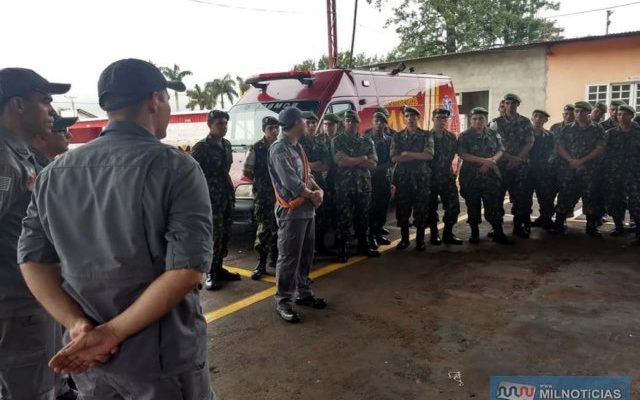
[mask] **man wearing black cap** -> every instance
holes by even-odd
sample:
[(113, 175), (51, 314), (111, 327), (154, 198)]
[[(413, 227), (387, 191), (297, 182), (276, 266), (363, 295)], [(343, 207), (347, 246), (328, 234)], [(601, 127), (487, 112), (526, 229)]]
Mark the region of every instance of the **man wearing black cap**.
[(278, 256), (277, 243), (277, 224), (274, 213), (275, 195), (268, 168), (268, 154), (269, 148), (277, 138), (279, 133), (279, 122), (275, 117), (267, 116), (262, 119), (262, 130), (265, 136), (250, 147), (248, 155), (245, 161), (243, 172), (244, 176), (253, 182), (252, 188), (254, 200), (254, 212), (257, 224), (256, 238), (254, 246), (254, 250), (258, 253), (259, 260), (251, 276), (253, 280), (258, 280), (265, 274), (268, 260), (270, 268), (275, 268)]
[(350, 110), (345, 112), (344, 117), (345, 131), (334, 138), (332, 142), (332, 154), (337, 165), (335, 180), (335, 199), (337, 212), (336, 231), (336, 236), (338, 243), (338, 256), (340, 263), (348, 260), (346, 243), (351, 234), (351, 226), (355, 230), (357, 241), (356, 254), (378, 257), (380, 253), (372, 247), (372, 243), (368, 242), (369, 223), (371, 203), (371, 171), (375, 169), (378, 161), (374, 144), (370, 138), (360, 136), (358, 131), (360, 119), (356, 111)]
[(390, 244), (390, 240), (383, 235), (383, 230), (386, 221), (391, 195), (391, 183), (390, 170), (392, 166), (390, 150), (392, 138), (388, 132), (388, 119), (387, 115), (381, 112), (375, 112), (373, 118), (373, 128), (369, 129), (364, 136), (372, 140), (374, 144), (378, 161), (376, 168), (372, 171), (371, 184), (372, 182), (371, 199), (371, 203), (369, 240), (373, 248), (377, 249), (378, 245), (386, 245)]
[(223, 267), (223, 260), (227, 255), (232, 223), (232, 216), (235, 199), (234, 185), (229, 174), (233, 161), (232, 144), (224, 137), (227, 132), (229, 114), (219, 110), (214, 110), (208, 113), (207, 124), (210, 130), (207, 137), (195, 144), (191, 154), (200, 165), (203, 171), (207, 181), (213, 214), (214, 244), (214, 253), (210, 270), (206, 275), (205, 286), (206, 290), (217, 290), (221, 288), (221, 281), (235, 281), (240, 280), (240, 275), (230, 272)]
[(582, 198), (583, 211), (587, 218), (586, 233), (590, 236), (598, 238), (601, 236), (597, 229), (598, 218), (603, 214), (600, 191), (602, 184), (601, 158), (605, 151), (606, 142), (605, 133), (601, 126), (591, 122), (589, 117), (592, 107), (590, 103), (583, 101), (575, 102), (575, 122), (564, 127), (557, 141), (557, 149), (561, 160), (557, 171), (559, 190), (556, 208), (556, 218), (552, 233), (564, 233), (564, 224), (567, 217), (573, 214), (575, 206), (580, 198)]
[(544, 128), (544, 124), (548, 121), (550, 115), (544, 110), (537, 109), (533, 111), (532, 118), (533, 128), (535, 139), (534, 145), (529, 154), (530, 160), (528, 194), (527, 198), (532, 206), (534, 192), (535, 192), (539, 208), (540, 216), (532, 222), (532, 226), (546, 229), (550, 229), (553, 224), (552, 218), (554, 213), (554, 203), (556, 192), (553, 186), (554, 181), (553, 177), (556, 173), (550, 160), (554, 151), (555, 141), (553, 134)]
[(29, 148), (34, 156), (38, 169), (39, 170), (45, 167), (59, 155), (67, 151), (69, 145), (69, 141), (72, 136), (68, 128), (78, 121), (78, 117), (62, 117), (55, 112), (53, 116), (54, 120), (50, 133), (42, 134), (36, 136), (29, 141)]
[[(432, 113), (433, 128), (430, 132), (434, 141), (434, 157), (431, 163), (431, 184), (428, 216), (431, 235), (430, 243), (436, 245), (446, 244), (463, 245), (462, 241), (453, 234), (453, 228), (456, 223), (460, 212), (458, 188), (456, 182), (456, 176), (453, 172), (452, 166), (453, 160), (457, 152), (457, 137), (446, 129), (450, 115), (450, 110), (443, 108), (435, 108)], [(439, 200), (442, 204), (444, 212), (443, 221), (445, 225), (441, 240), (438, 230), (438, 208)]]
[[(505, 110), (505, 115), (496, 119), (492, 126), (501, 137), (505, 148), (503, 156), (498, 164), (501, 171), (503, 186), (503, 199), (508, 191), (512, 205), (513, 223), (513, 233), (524, 238), (528, 238), (531, 223), (530, 218), (531, 210), (527, 196), (528, 192), (527, 181), (529, 165), (528, 154), (534, 144), (534, 136), (531, 121), (527, 118), (518, 114), (517, 110), (521, 102), (520, 97), (512, 93), (504, 96)], [(501, 201), (501, 208), (504, 212)]]
[(497, 243), (505, 245), (514, 244), (506, 236), (503, 231), (503, 215), (501, 211), (502, 191), (501, 173), (497, 163), (503, 155), (504, 149), (500, 136), (487, 126), (488, 111), (481, 107), (476, 107), (471, 110), (470, 128), (459, 135), (458, 142), (458, 154), (463, 161), (460, 171), (460, 192), (466, 203), (468, 211), (468, 220), (471, 230), (470, 243), (479, 243), (479, 225), (482, 220), (482, 208), (484, 208), (484, 217), (491, 225), (494, 233), (492, 240)]
[(293, 323), (300, 321), (300, 316), (293, 310), (292, 303), (294, 296), (296, 304), (322, 310), (327, 304), (323, 299), (315, 297), (311, 289), (312, 282), (309, 278), (309, 272), (313, 261), (314, 237), (315, 233), (314, 220), (315, 209), (321, 205), (323, 200), (323, 191), (313, 180), (305, 153), (298, 141), (303, 137), (305, 129), (301, 111), (295, 107), (289, 107), (280, 112), (278, 118), (282, 131), (278, 139), (269, 149), (269, 171), (273, 184), (277, 202), (275, 212), (278, 223), (278, 246), (279, 256), (276, 269), (276, 311), (285, 321)]
[(27, 284), (38, 300), (68, 331), (70, 341), (49, 363), (58, 372), (71, 372), (83, 399), (216, 399), (211, 389), (207, 361), (206, 323), (199, 304), (198, 286), (211, 261), (212, 253), (211, 207), (204, 176), (198, 164), (186, 154), (160, 142), (159, 138), (165, 136), (171, 110), (168, 89), (184, 91), (184, 84), (167, 80), (156, 67), (142, 60), (126, 59), (111, 64), (103, 71), (98, 82), (99, 102), (108, 115), (109, 123), (99, 138), (52, 162), (38, 177), (20, 238), (18, 259)]
[(35, 299), (27, 287), (16, 263), (18, 239), (21, 231), (21, 221), (25, 216), (31, 197), (36, 175), (36, 164), (26, 145), (38, 135), (50, 135), (52, 123), (51, 94), (65, 94), (71, 87), (67, 84), (50, 83), (32, 70), (17, 68), (0, 69), (0, 398), (15, 399), (54, 399), (54, 372), (47, 368), (48, 359), (52, 357), (58, 347), (55, 322)]
[(392, 183), (396, 186), (396, 217), (398, 225), (401, 229), (401, 240), (397, 246), (397, 250), (403, 250), (409, 247), (409, 223), (413, 214), (413, 224), (416, 228), (415, 249), (419, 251), (425, 251), (425, 229), (428, 217), (431, 172), (430, 163), (434, 155), (434, 143), (432, 135), (420, 128), (418, 124), (420, 112), (417, 108), (407, 106), (402, 109), (406, 128), (394, 135), (390, 151), (392, 160), (396, 165), (394, 170)]

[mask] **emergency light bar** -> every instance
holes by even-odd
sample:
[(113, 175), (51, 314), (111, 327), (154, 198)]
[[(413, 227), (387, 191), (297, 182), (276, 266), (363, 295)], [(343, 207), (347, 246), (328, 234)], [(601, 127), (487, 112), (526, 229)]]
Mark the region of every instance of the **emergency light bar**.
[(298, 81), (304, 85), (311, 86), (315, 79), (310, 71), (287, 71), (289, 72), (268, 73), (256, 75), (246, 79), (246, 83), (247, 83), (254, 87), (262, 90), (266, 89), (268, 85), (266, 82), (277, 80), (293, 79)]

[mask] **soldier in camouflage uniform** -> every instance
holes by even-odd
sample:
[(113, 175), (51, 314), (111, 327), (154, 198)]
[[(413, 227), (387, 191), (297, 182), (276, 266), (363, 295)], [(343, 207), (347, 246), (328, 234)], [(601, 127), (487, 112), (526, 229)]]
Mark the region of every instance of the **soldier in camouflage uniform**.
[(564, 127), (565, 126), (574, 122), (575, 120), (574, 110), (575, 108), (573, 104), (568, 104), (564, 106), (562, 116), (564, 121), (553, 124), (550, 128), (551, 133), (557, 138)]
[[(433, 128), (430, 132), (434, 140), (434, 157), (431, 163), (431, 182), (428, 221), (431, 233), (430, 242), (435, 245), (441, 245), (443, 241), (447, 244), (460, 245), (464, 242), (453, 235), (453, 228), (456, 223), (460, 212), (458, 188), (452, 166), (453, 160), (457, 152), (457, 137), (446, 129), (450, 114), (449, 110), (442, 108), (436, 108), (432, 113)], [(439, 234), (437, 225), (439, 220), (437, 211), (439, 200), (442, 204), (444, 212), (443, 220), (445, 224), (442, 239)]]
[[(635, 224), (636, 245), (640, 245), (640, 174), (637, 172), (640, 171), (640, 125), (634, 122), (630, 122), (633, 117), (635, 111), (632, 107), (623, 105), (618, 108), (619, 131), (626, 136), (626, 159), (624, 172), (624, 190), (627, 197), (627, 204), (631, 219)], [(613, 131), (609, 131), (609, 136), (614, 135)]]
[(200, 165), (207, 181), (212, 205), (214, 246), (213, 261), (209, 272), (206, 276), (205, 287), (208, 291), (220, 289), (222, 281), (231, 281), (240, 280), (240, 276), (230, 272), (223, 268), (223, 258), (227, 256), (235, 197), (234, 188), (229, 173), (233, 160), (231, 143), (223, 137), (226, 135), (229, 116), (225, 111), (214, 110), (208, 113), (207, 123), (210, 131), (208, 136), (194, 145), (192, 155)]
[(589, 117), (592, 107), (588, 102), (580, 101), (575, 104), (575, 122), (564, 127), (557, 142), (557, 148), (560, 159), (560, 165), (557, 172), (558, 176), (559, 192), (556, 208), (556, 219), (552, 233), (564, 233), (564, 223), (568, 215), (572, 214), (579, 199), (582, 198), (583, 210), (587, 218), (586, 233), (593, 237), (601, 237), (597, 229), (598, 218), (602, 215), (601, 203), (599, 199), (602, 188), (601, 157), (604, 153), (606, 144), (604, 130), (599, 126), (591, 122)]
[(626, 104), (620, 100), (614, 100), (610, 102), (609, 111), (609, 118), (599, 124), (603, 128), (605, 132), (618, 126), (618, 122), (617, 113), (618, 107)]
[(392, 165), (390, 151), (392, 137), (388, 133), (387, 125), (388, 121), (386, 114), (380, 112), (376, 112), (373, 117), (373, 128), (368, 131), (365, 136), (373, 141), (375, 147), (378, 160), (378, 164), (372, 174), (372, 191), (369, 240), (373, 248), (377, 248), (380, 245), (386, 245), (390, 244), (390, 240), (382, 235), (382, 229), (385, 225), (391, 194), (391, 190), (390, 169)]
[(497, 163), (505, 152), (500, 136), (494, 131), (487, 127), (487, 121), (488, 111), (480, 106), (471, 110), (470, 128), (461, 134), (458, 139), (458, 154), (463, 161), (459, 177), (461, 195), (465, 200), (468, 212), (468, 220), (471, 230), (470, 244), (480, 242), (479, 225), (482, 220), (481, 210), (484, 206), (484, 217), (491, 225), (493, 229), (493, 241), (500, 244), (514, 244), (505, 235), (503, 229), (503, 215), (501, 207), (502, 198), (502, 184), (500, 170)]
[(550, 229), (553, 224), (552, 218), (554, 213), (554, 203), (556, 191), (552, 177), (555, 173), (553, 161), (552, 157), (554, 152), (555, 144), (554, 135), (543, 127), (548, 120), (550, 116), (545, 110), (533, 110), (532, 118), (535, 141), (534, 145), (529, 154), (530, 163), (529, 176), (528, 194), (527, 198), (530, 202), (530, 208), (533, 201), (533, 194), (535, 193), (539, 207), (540, 216), (532, 223), (532, 226)]
[[(528, 199), (528, 173), (529, 167), (528, 154), (533, 145), (534, 139), (531, 121), (527, 118), (518, 114), (517, 109), (521, 102), (520, 98), (514, 94), (508, 94), (504, 96), (506, 114), (496, 119), (492, 127), (502, 139), (505, 151), (498, 164), (501, 173), (503, 184), (503, 199), (508, 191), (512, 207), (511, 211), (514, 216), (513, 225), (513, 233), (524, 238), (528, 238), (530, 229), (530, 215), (532, 211)], [(504, 210), (501, 201), (501, 209), (504, 216)]]
[(590, 114), (590, 121), (597, 124), (601, 122), (603, 117), (606, 113), (607, 111), (607, 107), (605, 103), (600, 102), (596, 102)]
[[(388, 126), (388, 120), (390, 115), (389, 112), (385, 107), (379, 106), (376, 109), (375, 113), (380, 113), (384, 114), (387, 120), (387, 123), (385, 129), (385, 134), (390, 137), (391, 137), (398, 132)], [(374, 128), (370, 128), (366, 130), (365, 129), (364, 135), (366, 136), (371, 134), (374, 130)], [(387, 234), (389, 233), (385, 233), (385, 235)]]
[(277, 139), (279, 131), (279, 123), (276, 118), (269, 116), (263, 118), (262, 123), (263, 138), (252, 145), (244, 165), (243, 173), (245, 177), (253, 181), (252, 189), (254, 198), (254, 213), (257, 224), (256, 238), (254, 246), (254, 250), (258, 253), (259, 261), (250, 277), (255, 280), (259, 280), (266, 271), (268, 259), (270, 268), (275, 268), (278, 256), (277, 241), (277, 224), (274, 212), (274, 208), (276, 201), (273, 187), (268, 170), (268, 154), (270, 145)]
[(413, 224), (416, 228), (416, 238), (415, 249), (422, 252), (425, 248), (425, 227), (427, 223), (430, 191), (430, 184), (431, 172), (430, 163), (434, 155), (434, 143), (432, 135), (418, 126), (419, 110), (413, 107), (405, 107), (403, 111), (406, 128), (392, 137), (391, 152), (392, 161), (396, 163), (392, 181), (396, 188), (396, 218), (401, 230), (401, 240), (397, 246), (397, 250), (405, 250), (409, 245), (409, 220), (413, 213)]
[(627, 209), (637, 208), (637, 204), (633, 206), (628, 202), (634, 196), (629, 196), (628, 188), (633, 186), (635, 179), (634, 175), (639, 175), (634, 162), (638, 157), (635, 153), (640, 150), (637, 146), (640, 135), (640, 127), (632, 123), (632, 118), (635, 113), (633, 107), (622, 105), (618, 107), (617, 116), (618, 126), (606, 132), (607, 141), (604, 159), (605, 166), (606, 198), (607, 211), (614, 221), (615, 228), (611, 236), (622, 236), (625, 232), (623, 221)]
[(344, 120), (345, 132), (335, 137), (332, 142), (332, 154), (337, 165), (335, 179), (335, 199), (337, 214), (337, 222), (336, 237), (338, 242), (339, 258), (340, 262), (347, 262), (346, 241), (350, 234), (350, 227), (353, 222), (358, 244), (355, 253), (370, 256), (377, 256), (381, 254), (373, 249), (367, 239), (369, 224), (369, 215), (371, 199), (371, 170), (375, 169), (378, 162), (374, 144), (371, 139), (359, 136), (358, 129), (360, 120), (356, 111), (346, 111)]

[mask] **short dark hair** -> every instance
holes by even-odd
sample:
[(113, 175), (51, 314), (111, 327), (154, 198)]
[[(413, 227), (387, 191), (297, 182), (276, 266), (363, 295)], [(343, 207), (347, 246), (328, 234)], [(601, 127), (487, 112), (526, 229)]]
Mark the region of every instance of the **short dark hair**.
[[(108, 114), (113, 113), (123, 114), (122, 115), (129, 119), (133, 118), (139, 115), (140, 112), (145, 101), (147, 101), (151, 96), (151, 92), (148, 96), (132, 104), (129, 104), (119, 109), (107, 112)], [(110, 94), (103, 96), (108, 99), (108, 101), (115, 103), (121, 100), (118, 95)]]

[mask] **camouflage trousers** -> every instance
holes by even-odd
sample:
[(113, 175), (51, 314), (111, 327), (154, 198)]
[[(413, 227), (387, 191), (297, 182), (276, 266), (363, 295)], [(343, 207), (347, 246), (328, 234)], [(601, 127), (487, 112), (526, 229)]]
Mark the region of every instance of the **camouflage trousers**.
[(254, 245), (254, 250), (260, 254), (268, 255), (269, 254), (273, 257), (277, 258), (277, 234), (278, 228), (274, 208), (275, 204), (263, 204), (256, 202), (254, 212), (255, 218), (257, 223), (256, 238)]
[(617, 169), (612, 169), (607, 171), (604, 186), (603, 194), (605, 198), (605, 203), (606, 211), (611, 217), (618, 218), (623, 218), (628, 207), (627, 200), (627, 191), (626, 189), (624, 171)]
[(582, 198), (582, 207), (584, 215), (597, 217), (603, 214), (601, 196), (602, 185), (601, 174), (597, 168), (588, 168), (582, 171), (577, 171), (566, 164), (563, 164), (558, 172), (558, 196), (556, 208), (556, 213), (566, 216), (572, 215), (577, 202)]
[(222, 269), (222, 259), (228, 255), (228, 245), (230, 238), (230, 234), (232, 223), (232, 219), (233, 205), (229, 204), (220, 208), (215, 205), (211, 206), (213, 210), (222, 210), (219, 212), (214, 212), (212, 220), (213, 222), (213, 236), (214, 240), (213, 247), (213, 252), (212, 269)]
[(438, 213), (438, 206), (440, 202), (444, 211), (443, 222), (446, 224), (455, 224), (460, 213), (459, 196), (455, 175), (439, 180), (432, 179), (430, 191), (430, 198), (428, 212), (428, 224), (433, 225), (437, 224), (439, 220)]
[(477, 173), (473, 179), (468, 179), (460, 180), (460, 194), (465, 200), (468, 216), (468, 223), (471, 225), (479, 225), (482, 221), (482, 208), (484, 207), (484, 219), (491, 224), (502, 224), (504, 211), (502, 205), (504, 197), (503, 187), (500, 177), (495, 173)]
[(555, 208), (554, 203), (557, 192), (554, 174), (548, 166), (542, 167), (534, 167), (532, 166), (529, 171), (529, 178), (527, 183), (528, 195), (527, 193), (528, 207), (531, 210), (533, 203), (533, 194), (535, 193), (538, 204), (539, 205), (540, 217), (549, 219), (553, 217)]
[(500, 209), (503, 216), (505, 212), (503, 206), (505, 197), (508, 192), (511, 205), (511, 214), (519, 218), (531, 216), (531, 203), (529, 199), (529, 191), (527, 186), (529, 165), (524, 163), (514, 169), (508, 170), (504, 165), (500, 164), (500, 171), (502, 178), (502, 187), (500, 205)]
[(371, 201), (370, 224), (371, 233), (376, 234), (380, 234), (380, 230), (385, 226), (390, 201), (391, 191), (391, 183), (389, 177), (386, 175), (381, 175), (372, 177), (372, 190)]
[(396, 183), (396, 193), (395, 197), (396, 203), (396, 217), (398, 226), (405, 226), (409, 224), (409, 219), (413, 214), (413, 225), (419, 228), (424, 228), (427, 222), (430, 192), (430, 177), (427, 175), (413, 181), (400, 181)]
[(336, 239), (345, 240), (349, 238), (351, 230), (352, 224), (358, 237), (366, 236), (369, 226), (369, 214), (371, 206), (371, 186), (369, 181), (358, 186), (344, 186), (336, 187), (335, 196), (336, 218)]

